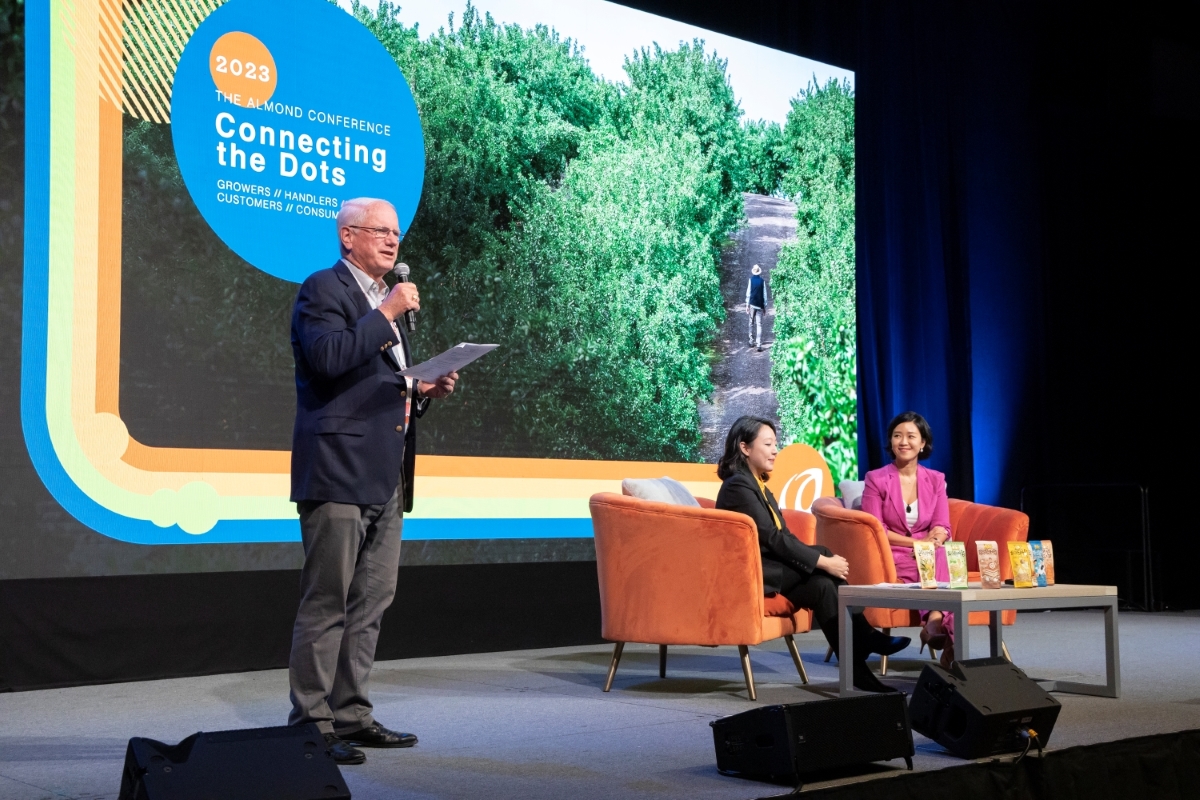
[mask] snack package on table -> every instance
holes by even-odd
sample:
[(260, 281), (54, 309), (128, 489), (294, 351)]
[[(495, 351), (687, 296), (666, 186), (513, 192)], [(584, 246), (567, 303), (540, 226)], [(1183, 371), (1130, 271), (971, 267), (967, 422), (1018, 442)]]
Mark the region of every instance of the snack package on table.
[(1032, 588), (1036, 585), (1030, 548), (1028, 542), (1010, 541), (1007, 544), (1009, 552), (1010, 564), (1013, 574), (1013, 584), (1015, 588)]
[(996, 541), (976, 541), (978, 561), (981, 575), (981, 585), (983, 589), (997, 589), (1001, 587), (1002, 581), (999, 558), (999, 549)]
[(1035, 583), (1038, 587), (1043, 587), (1047, 585), (1047, 578), (1046, 576), (1042, 542), (1040, 541), (1031, 541), (1029, 543)]
[(1041, 540), (1041, 544), (1043, 556), (1046, 585), (1051, 586), (1055, 584), (1053, 547), (1051, 540)]
[(936, 577), (936, 548), (933, 542), (926, 540), (913, 542), (914, 551), (920, 580), (921, 588), (938, 588)]
[(948, 541), (944, 546), (949, 570), (950, 588), (956, 589), (961, 588), (968, 588), (968, 570), (965, 543), (952, 541)]

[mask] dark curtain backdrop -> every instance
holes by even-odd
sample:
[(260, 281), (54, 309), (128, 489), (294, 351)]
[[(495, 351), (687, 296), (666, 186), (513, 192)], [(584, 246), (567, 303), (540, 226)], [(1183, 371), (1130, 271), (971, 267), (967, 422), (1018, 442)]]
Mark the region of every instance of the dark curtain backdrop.
[[(856, 54), (858, 186), (857, 244), (860, 394), (860, 456), (863, 470), (883, 464), (885, 426), (894, 413), (911, 408), (929, 416), (937, 438), (931, 466), (946, 471), (952, 496), (1018, 508), (1023, 487), (1051, 484), (1135, 484), (1149, 491), (1151, 540), (1158, 602), (1168, 608), (1200, 607), (1200, 585), (1194, 580), (1194, 533), (1176, 496), (1192, 469), (1191, 393), (1180, 389), (1195, 360), (1192, 292), (1181, 289), (1194, 262), (1200, 167), (1200, 29), (1197, 3), (1145, 3), (1098, 7), (1079, 4), (926, 2), (860, 5)], [(1124, 519), (1119, 491), (1095, 490), (1091, 503), (1111, 503), (1113, 519)], [(1136, 521), (1127, 530), (1105, 535), (1137, 539)]]
[[(881, 466), (886, 425), (893, 414), (910, 408), (928, 415), (937, 437), (931, 466), (947, 473), (951, 496), (1019, 508), (1022, 488), (1066, 483), (1093, 486), (1090, 504), (1111, 504), (1111, 519), (1127, 520), (1129, 492), (1100, 486), (1129, 483), (1147, 488), (1157, 602), (1169, 609), (1200, 607), (1191, 521), (1176, 496), (1192, 470), (1191, 392), (1179, 391), (1195, 360), (1192, 292), (1182, 289), (1195, 261), (1200, 153), (1200, 4), (1152, 2), (1099, 7), (1073, 3), (926, 2), (859, 5), (856, 54), (858, 186), (857, 243), (861, 468)], [(1094, 535), (1136, 540), (1139, 535), (1136, 519)]]
[(859, 448), (861, 472), (886, 463), (886, 424), (896, 413), (912, 409), (926, 416), (934, 432), (933, 467), (947, 473), (951, 495), (970, 499), (974, 494), (970, 411), (972, 399), (969, 253), (964, 230), (970, 209), (962, 207), (971, 173), (962, 133), (969, 81), (951, 68), (961, 59), (959, 38), (952, 35), (957, 21), (937, 13), (920, 13), (907, 4), (884, 4), (864, 18), (856, 81), (857, 247), (860, 409)]
[(871, 5), (861, 16), (857, 77), (857, 244), (860, 402), (859, 452), (862, 471), (886, 464), (886, 425), (895, 414), (910, 409), (925, 415), (934, 431), (935, 447), (929, 465), (947, 474), (950, 496), (1014, 506), (1028, 465), (1021, 445), (1037, 425), (1029, 414), (1029, 393), (1040, 371), (1039, 211), (1035, 181), (1038, 161), (1030, 127), (1034, 35), (1022, 7), (993, 4), (924, 3)]

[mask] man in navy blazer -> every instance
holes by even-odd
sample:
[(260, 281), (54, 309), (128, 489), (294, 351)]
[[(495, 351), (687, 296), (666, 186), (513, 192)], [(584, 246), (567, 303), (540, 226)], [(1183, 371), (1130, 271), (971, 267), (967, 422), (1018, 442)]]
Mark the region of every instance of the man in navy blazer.
[(328, 750), (339, 764), (362, 764), (366, 757), (357, 747), (408, 747), (417, 743), (416, 735), (392, 731), (374, 720), (367, 690), (382, 615), (393, 599), (397, 584), (403, 511), (412, 511), (416, 418), (423, 414), (430, 399), (448, 396), (454, 389), (456, 372), (431, 383), (410, 381), (397, 373), (412, 364), (403, 324), (403, 313), (420, 308), (416, 284), (398, 282), (390, 291), (381, 279), (393, 268), (402, 236), (394, 208), (387, 201), (363, 198), (344, 202), (336, 221), (342, 258), (332, 267), (312, 274), (301, 286), (294, 306), (291, 337), (296, 369), (297, 409), (292, 448), (291, 498), (298, 506), (305, 557), (289, 667), (292, 707), (288, 724), (316, 723), (326, 738)]

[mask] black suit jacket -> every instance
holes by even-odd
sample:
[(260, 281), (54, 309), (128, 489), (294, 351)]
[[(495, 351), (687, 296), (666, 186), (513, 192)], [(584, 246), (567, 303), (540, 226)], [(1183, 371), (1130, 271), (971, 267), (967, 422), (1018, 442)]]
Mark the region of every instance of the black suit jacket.
[[(764, 591), (768, 594), (780, 591), (784, 564), (803, 574), (811, 574), (816, 568), (818, 557), (832, 554), (827, 548), (809, 546), (787, 531), (786, 523), (774, 497), (768, 487), (766, 501), (749, 469), (743, 468), (724, 481), (716, 500), (716, 508), (738, 512), (750, 516), (757, 528), (763, 569)], [(784, 528), (777, 529), (771, 513), (772, 507)]]
[[(348, 267), (340, 261), (331, 268), (316, 272), (303, 282), (295, 301), (291, 331), (297, 391), (297, 406), (291, 462), (291, 501), (340, 502), (359, 505), (386, 504), (397, 487), (403, 469), (404, 511), (411, 511), (415, 460), (415, 420), (425, 409), (426, 402), (414, 397), (411, 420), (404, 426), (406, 385), (390, 348), (397, 344), (395, 331), (383, 313), (372, 308)], [(408, 342), (401, 327), (400, 344), (410, 365)]]

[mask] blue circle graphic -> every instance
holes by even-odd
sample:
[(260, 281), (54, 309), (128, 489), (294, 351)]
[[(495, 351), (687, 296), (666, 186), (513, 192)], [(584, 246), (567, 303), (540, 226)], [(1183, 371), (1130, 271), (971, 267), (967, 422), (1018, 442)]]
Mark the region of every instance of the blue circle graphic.
[[(171, 125), (175, 153), (185, 185), (207, 223), (236, 254), (267, 274), (298, 283), (339, 257), (334, 219), (343, 201), (358, 197), (384, 198), (395, 205), (401, 229), (407, 231), (419, 203), (424, 177), (424, 143), (418, 111), (407, 82), (390, 54), (362, 24), (326, 0), (291, 0), (285, 6), (273, 0), (231, 0), (208, 16), (189, 40), (179, 61), (172, 92)], [(252, 100), (218, 89), (210, 59), (218, 39), (235, 31), (255, 37), (273, 57), (275, 87), (269, 98)]]

